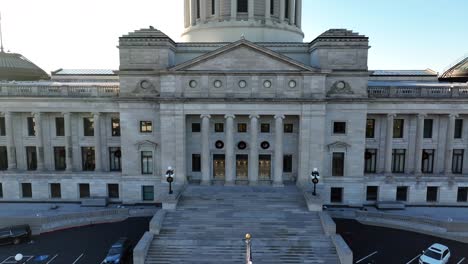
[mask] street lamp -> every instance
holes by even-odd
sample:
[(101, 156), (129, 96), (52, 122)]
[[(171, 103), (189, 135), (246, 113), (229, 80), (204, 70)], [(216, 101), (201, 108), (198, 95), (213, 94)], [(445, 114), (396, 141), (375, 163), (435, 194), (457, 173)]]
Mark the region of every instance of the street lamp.
[(172, 187), (172, 182), (174, 181), (173, 174), (174, 176), (174, 171), (172, 167), (170, 166), (169, 166), (166, 172), (166, 179), (169, 184), (169, 194), (173, 194)]
[(251, 234), (247, 233), (245, 236), (245, 240), (244, 240), (246, 244), (246, 264), (251, 264), (253, 263), (251, 247), (252, 242), (251, 241)]
[(316, 196), (316, 186), (319, 182), (320, 177), (319, 174), (318, 169), (316, 168), (314, 168), (310, 176), (311, 178), (311, 180), (314, 185), (313, 195)]

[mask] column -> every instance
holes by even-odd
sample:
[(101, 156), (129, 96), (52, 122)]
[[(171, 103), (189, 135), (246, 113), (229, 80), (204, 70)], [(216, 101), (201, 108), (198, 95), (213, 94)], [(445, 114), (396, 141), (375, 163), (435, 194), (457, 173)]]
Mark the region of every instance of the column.
[(296, 24), (298, 28), (301, 28), (302, 22), (302, 0), (296, 0)]
[(197, 15), (197, 5), (196, 0), (190, 0), (190, 20), (191, 26), (195, 25), (196, 23)]
[(444, 168), (444, 172), (447, 176), (448, 175), (452, 173), (452, 164), (453, 148), (453, 144), (455, 125), (455, 121), (458, 116), (459, 115), (454, 114), (450, 114), (448, 117), (447, 131), (446, 138), (446, 144)]
[(285, 17), (285, 0), (280, 0), (280, 11), (279, 18), (281, 24), (284, 21)]
[(259, 155), (258, 150), (259, 146), (258, 139), (258, 130), (259, 132), (258, 122), (259, 116), (257, 115), (251, 115), (250, 118), (250, 144), (249, 161), (248, 166), (249, 164), (248, 178), (249, 176), (249, 184), (252, 185), (257, 185), (258, 183), (259, 165)]
[(6, 112), (4, 113), (5, 119), (5, 127), (6, 125), (5, 131), (6, 129), (7, 145), (8, 165), (8, 170), (15, 170), (17, 169), (16, 156), (16, 149), (14, 140), (13, 125), (13, 119), (12, 121), (13, 115), (11, 112)]
[(214, 19), (217, 20), (220, 18), (220, 10), (221, 12), (220, 5), (220, 0), (215, 0), (214, 3), (215, 6), (214, 7), (215, 14), (214, 15)]
[(38, 113), (32, 113), (34, 117), (35, 121), (36, 144), (37, 150), (37, 171), (41, 171), (44, 170), (44, 154), (42, 126), (42, 114), (37, 112)]
[(391, 174), (392, 172), (392, 153), (393, 131), (393, 127), (394, 119), (396, 115), (394, 114), (388, 114), (387, 117), (386, 137), (385, 146), (385, 174)]
[(191, 13), (190, 4), (190, 0), (184, 0), (184, 26), (185, 28), (189, 27), (190, 23), (190, 11)]
[(295, 4), (295, 0), (289, 0), (289, 23), (292, 25), (296, 24), (295, 23), (295, 11), (296, 13)]
[(200, 11), (200, 17), (201, 23), (205, 23), (206, 22), (207, 14), (207, 3), (206, 1), (208, 0), (200, 0), (200, 6), (201, 4)]
[(237, 1), (235, 0), (231, 0), (231, 20), (236, 20), (237, 18)]
[(100, 119), (100, 113), (93, 113), (94, 130), (95, 146), (95, 171), (98, 172), (102, 171), (102, 166), (101, 147), (101, 138)]
[(72, 132), (71, 123), (71, 114), (68, 112), (64, 113), (63, 112), (64, 120), (65, 140), (66, 163), (66, 171), (71, 172), (73, 168), (73, 160), (72, 137), (71, 130)]
[(423, 147), (424, 127), (424, 121), (427, 115), (423, 114), (418, 114), (417, 119), (416, 135), (415, 154), (415, 166), (414, 164), (415, 170), (415, 175), (421, 175), (422, 173), (421, 166), (422, 168), (422, 153)]
[(248, 19), (250, 20), (254, 20), (254, 0), (248, 0)]
[(210, 185), (211, 183), (210, 178), (210, 158), (209, 137), (209, 127), (211, 115), (201, 115), (202, 122), (202, 126), (201, 130), (202, 134), (202, 142), (201, 163), (202, 178), (201, 183), (203, 185)]
[(235, 166), (234, 143), (234, 120), (235, 116), (233, 115), (227, 114), (229, 115), (225, 115), (226, 123), (226, 131), (225, 160), (226, 180), (225, 185), (229, 186), (235, 184)]
[(270, 13), (271, 7), (271, 0), (265, 0), (265, 20), (270, 20), (271, 18), (271, 11)]
[(275, 138), (274, 165), (274, 173), (273, 186), (278, 187), (282, 187), (283, 185), (283, 134), (284, 130), (283, 123), (283, 119), (286, 118), (282, 115), (276, 115), (275, 117), (274, 115), (275, 121)]

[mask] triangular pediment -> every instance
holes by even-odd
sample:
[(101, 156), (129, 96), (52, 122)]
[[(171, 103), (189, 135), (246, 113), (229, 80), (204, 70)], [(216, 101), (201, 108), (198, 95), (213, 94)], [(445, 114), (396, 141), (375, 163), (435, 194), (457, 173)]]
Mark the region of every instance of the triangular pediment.
[(208, 53), (173, 67), (169, 71), (208, 71), (212, 72), (221, 71), (230, 72), (228, 71), (241, 72), (278, 72), (282, 71), (299, 72), (317, 72), (319, 70), (301, 63), (271, 50), (260, 46), (246, 40), (240, 40)]

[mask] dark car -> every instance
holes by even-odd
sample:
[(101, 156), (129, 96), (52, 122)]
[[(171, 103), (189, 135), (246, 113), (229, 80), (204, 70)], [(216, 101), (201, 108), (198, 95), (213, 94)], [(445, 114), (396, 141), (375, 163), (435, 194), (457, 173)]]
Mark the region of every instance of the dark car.
[(129, 239), (125, 237), (122, 237), (112, 245), (106, 257), (102, 263), (103, 264), (116, 264), (125, 263), (129, 261), (131, 254), (131, 244)]
[(10, 244), (14, 244), (16, 245), (22, 242), (23, 241), (29, 241), (31, 237), (31, 230), (29, 226), (30, 225), (17, 225), (19, 226), (14, 226), (0, 229), (0, 245)]

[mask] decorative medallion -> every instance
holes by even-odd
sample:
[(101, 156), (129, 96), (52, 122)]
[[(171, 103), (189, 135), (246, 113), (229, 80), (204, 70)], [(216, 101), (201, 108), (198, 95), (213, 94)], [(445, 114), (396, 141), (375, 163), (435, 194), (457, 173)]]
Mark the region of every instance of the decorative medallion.
[(147, 80), (142, 80), (139, 84), (140, 88), (145, 90), (150, 89), (153, 85)]
[(335, 94), (354, 94), (350, 86), (347, 82), (343, 81), (338, 81), (333, 84), (328, 93), (328, 95)]
[(225, 146), (224, 145), (223, 141), (219, 140), (220, 141), (216, 141), (215, 146), (217, 149), (221, 149)]
[(289, 82), (289, 86), (290, 88), (294, 88), (298, 85), (297, 84), (295, 80), (290, 80)]
[(238, 149), (242, 150), (246, 149), (247, 145), (244, 141), (242, 141), (238, 143)]
[(265, 141), (264, 140), (261, 144), (261, 148), (264, 149), (269, 149), (270, 145), (269, 142)]
[(336, 88), (341, 90), (345, 88), (346, 88), (346, 83), (342, 81), (341, 81), (336, 84)]
[(189, 86), (192, 88), (196, 88), (198, 84), (197, 81), (193, 80), (192, 79), (189, 83)]
[(264, 87), (267, 88), (271, 88), (272, 84), (270, 80), (265, 80), (263, 84)]
[(222, 81), (218, 80), (215, 80), (213, 84), (215, 88), (221, 88), (222, 86)]
[(240, 80), (238, 84), (240, 88), (244, 88), (247, 87), (247, 82), (244, 80)]

